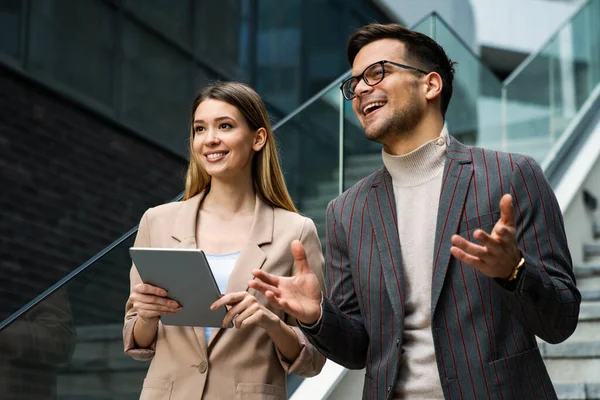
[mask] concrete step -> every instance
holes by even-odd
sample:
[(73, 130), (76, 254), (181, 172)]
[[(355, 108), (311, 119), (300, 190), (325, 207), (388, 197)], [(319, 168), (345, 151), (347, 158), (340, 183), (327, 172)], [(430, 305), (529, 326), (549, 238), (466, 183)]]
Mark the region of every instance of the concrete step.
[(600, 385), (598, 384), (572, 383), (574, 384), (562, 383), (554, 384), (557, 395), (560, 400), (600, 400)]
[(600, 276), (600, 263), (595, 264), (597, 263), (591, 264), (593, 263), (586, 263), (588, 264), (580, 265), (576, 265), (574, 268), (576, 278), (594, 276)]
[[(582, 301), (580, 309), (579, 322), (593, 321), (600, 321), (600, 301)], [(599, 337), (600, 335), (600, 329), (599, 332)]]
[(600, 290), (600, 274), (591, 274), (586, 276), (576, 276), (577, 287), (580, 291), (583, 290)]
[(89, 399), (113, 399), (122, 400), (139, 398), (142, 383), (150, 362), (135, 361), (123, 353), (122, 330), (122, 324), (113, 324), (82, 327), (77, 328), (77, 344), (70, 362), (59, 368), (57, 381), (58, 399), (62, 400)]
[(595, 288), (597, 289), (580, 289), (583, 301), (600, 301), (600, 288)]
[(551, 379), (554, 384), (589, 384), (600, 385), (600, 358), (572, 358), (549, 358), (544, 360)]
[(583, 254), (584, 260), (588, 261), (593, 258), (598, 257), (600, 257), (600, 243), (595, 243), (591, 244), (584, 244), (583, 247)]
[(314, 209), (327, 208), (330, 201), (337, 197), (337, 193), (335, 194), (322, 194), (305, 199), (302, 200), (302, 207), (305, 209), (310, 210)]
[(60, 368), (60, 374), (66, 374), (92, 372), (106, 372), (146, 370), (149, 363), (134, 360), (123, 353), (122, 325), (114, 325), (107, 325), (91, 326), (77, 329), (77, 343), (73, 354), (69, 362)]
[(359, 154), (347, 156), (345, 158), (345, 164), (350, 167), (354, 167), (366, 164), (372, 165), (376, 164), (382, 165), (382, 154), (380, 150), (378, 151), (365, 154)]
[[(600, 340), (594, 339), (583, 341), (576, 340), (572, 337), (559, 344), (549, 344), (544, 342), (538, 343), (542, 355), (546, 360), (553, 359), (596, 359), (600, 362)], [(597, 382), (600, 383), (600, 370), (597, 371)]]
[(59, 374), (57, 381), (58, 400), (69, 399), (96, 399), (100, 400), (115, 399), (138, 399), (141, 391), (143, 381), (146, 375), (146, 370), (135, 370), (131, 371), (123, 371), (119, 372), (109, 371), (102, 373)]

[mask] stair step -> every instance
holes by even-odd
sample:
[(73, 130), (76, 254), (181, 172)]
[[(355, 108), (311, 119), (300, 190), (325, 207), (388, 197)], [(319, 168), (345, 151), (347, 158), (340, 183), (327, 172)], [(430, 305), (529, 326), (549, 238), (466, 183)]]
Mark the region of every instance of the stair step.
[(583, 254), (584, 260), (588, 260), (591, 258), (596, 257), (600, 257), (600, 244), (593, 243), (595, 244), (584, 244), (583, 247)]
[[(580, 323), (583, 321), (589, 321), (600, 320), (600, 301), (582, 301), (580, 311), (579, 319)], [(600, 336), (600, 329), (599, 331), (598, 331)]]
[(543, 360), (546, 366), (553, 383), (557, 384), (572, 383), (580, 383), (600, 385), (600, 358), (550, 358)]
[(346, 156), (344, 160), (346, 165), (350, 167), (358, 166), (366, 164), (373, 165), (383, 165), (381, 149), (371, 153)]
[(147, 372), (146, 370), (130, 371), (121, 372), (109, 371), (105, 373), (75, 374), (59, 374), (57, 381), (57, 390), (60, 399), (126, 399), (139, 398), (139, 394), (141, 390), (142, 384)]
[[(553, 359), (597, 359), (600, 363), (600, 341), (596, 340), (580, 341), (571, 339), (559, 344), (549, 344), (544, 342), (538, 343), (542, 355), (546, 360)], [(600, 370), (598, 370), (598, 381), (600, 384)]]
[(582, 296), (582, 300), (587, 301), (599, 301), (600, 299), (600, 288), (596, 289), (584, 289), (580, 290)]
[(554, 385), (559, 400), (600, 400), (600, 384), (571, 383), (560, 383)]
[(600, 290), (600, 275), (589, 275), (582, 277), (576, 277), (577, 287), (580, 291), (585, 290)]
[(600, 264), (586, 264), (582, 265), (579, 265), (575, 266), (574, 270), (575, 272), (576, 278), (593, 276), (597, 275), (600, 276)]
[(106, 372), (146, 370), (148, 366), (148, 362), (142, 362), (135, 360), (124, 354), (122, 337), (117, 340), (102, 340), (83, 342), (78, 342), (72, 357), (68, 363), (60, 368), (61, 373), (102, 372)]

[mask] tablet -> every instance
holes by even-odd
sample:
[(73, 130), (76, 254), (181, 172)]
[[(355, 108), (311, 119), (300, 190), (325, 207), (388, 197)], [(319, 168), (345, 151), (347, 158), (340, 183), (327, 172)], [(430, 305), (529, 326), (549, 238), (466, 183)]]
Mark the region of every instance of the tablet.
[(182, 310), (173, 314), (161, 316), (161, 322), (166, 325), (220, 328), (227, 311), (225, 307), (220, 307), (216, 310), (210, 310), (210, 305), (221, 296), (219, 289), (203, 251), (196, 249), (162, 248), (147, 248), (133, 247), (128, 250), (143, 282), (165, 289), (168, 293), (168, 297), (176, 301), (182, 306)]

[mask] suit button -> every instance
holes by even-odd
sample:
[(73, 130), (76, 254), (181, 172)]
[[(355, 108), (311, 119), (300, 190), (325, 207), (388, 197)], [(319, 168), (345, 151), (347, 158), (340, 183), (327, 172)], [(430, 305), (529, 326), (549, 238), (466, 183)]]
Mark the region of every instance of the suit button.
[(208, 366), (206, 361), (201, 361), (199, 365), (198, 364), (198, 369), (200, 373), (205, 373), (207, 369)]
[(389, 387), (388, 385), (387, 392), (389, 393), (391, 391), (392, 387), (391, 384)]
[(399, 347), (400, 342), (400, 338), (398, 338), (396, 342), (396, 346)]

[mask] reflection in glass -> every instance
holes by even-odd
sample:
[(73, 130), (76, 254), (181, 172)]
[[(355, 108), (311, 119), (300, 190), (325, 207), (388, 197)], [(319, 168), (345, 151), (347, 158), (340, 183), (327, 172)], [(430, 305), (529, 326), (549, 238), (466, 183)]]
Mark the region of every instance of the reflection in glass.
[(34, 74), (60, 82), (109, 107), (113, 107), (113, 65), (115, 53), (116, 12), (104, 2), (99, 0), (84, 1), (72, 0), (32, 0), (30, 7), (31, 14), (29, 40), (29, 67)]
[(124, 26), (123, 47), (124, 62), (123, 67), (123, 115), (126, 120), (143, 131), (153, 139), (182, 154), (186, 154), (187, 148), (189, 117), (189, 105), (193, 99), (192, 76), (192, 62), (133, 22), (126, 21)]
[(71, 314), (67, 291), (63, 287), (51, 295), (6, 328), (0, 332), (0, 392), (5, 400), (21, 400), (52, 399), (57, 397), (57, 381), (60, 368), (70, 360), (76, 343), (76, 335)]
[(20, 22), (21, 18), (22, 2), (19, 0), (3, 0), (0, 12), (0, 52), (6, 53), (14, 58), (18, 58), (20, 54), (21, 26)]
[(125, 4), (131, 12), (146, 21), (149, 25), (165, 34), (167, 37), (189, 48), (191, 37), (191, 20), (192, 0), (179, 0), (175, 1), (167, 0), (126, 0)]

